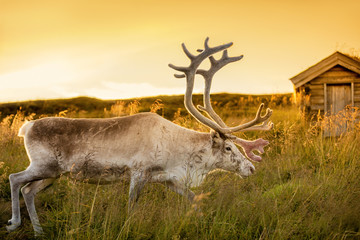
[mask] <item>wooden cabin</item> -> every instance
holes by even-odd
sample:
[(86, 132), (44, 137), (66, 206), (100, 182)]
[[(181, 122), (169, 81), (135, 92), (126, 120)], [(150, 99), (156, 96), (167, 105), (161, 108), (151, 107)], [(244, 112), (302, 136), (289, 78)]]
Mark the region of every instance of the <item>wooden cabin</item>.
[(297, 98), (295, 99), (305, 111), (306, 113), (311, 115), (320, 113), (335, 114), (349, 105), (351, 106), (360, 107), (360, 60), (356, 58), (353, 58), (339, 52), (335, 52), (335, 53), (326, 58), (290, 79), (294, 85)]

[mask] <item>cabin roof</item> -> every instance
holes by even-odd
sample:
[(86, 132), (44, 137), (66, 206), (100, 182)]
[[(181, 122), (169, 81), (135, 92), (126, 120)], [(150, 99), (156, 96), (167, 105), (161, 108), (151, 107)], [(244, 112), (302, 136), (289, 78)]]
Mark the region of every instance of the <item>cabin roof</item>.
[(297, 88), (312, 80), (337, 65), (339, 65), (356, 73), (360, 74), (360, 61), (337, 51), (331, 55), (321, 61), (295, 76), (291, 78), (290, 79), (295, 86)]

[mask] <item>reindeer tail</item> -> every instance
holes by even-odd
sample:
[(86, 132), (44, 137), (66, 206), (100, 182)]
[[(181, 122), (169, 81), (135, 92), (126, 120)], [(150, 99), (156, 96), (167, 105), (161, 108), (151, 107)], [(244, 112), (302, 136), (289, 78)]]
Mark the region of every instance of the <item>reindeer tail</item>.
[(20, 137), (24, 137), (28, 131), (32, 126), (35, 123), (32, 121), (25, 121), (25, 122), (19, 130), (18, 136)]

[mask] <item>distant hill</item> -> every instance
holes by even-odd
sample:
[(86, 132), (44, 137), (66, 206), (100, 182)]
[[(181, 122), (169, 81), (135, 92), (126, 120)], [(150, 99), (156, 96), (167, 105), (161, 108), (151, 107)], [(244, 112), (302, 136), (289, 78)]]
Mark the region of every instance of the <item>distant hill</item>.
[[(162, 113), (166, 118), (172, 118), (175, 112), (180, 108), (184, 111), (183, 95), (167, 96), (162, 96), (149, 97), (120, 100), (103, 100), (87, 97), (79, 97), (67, 99), (39, 100), (7, 103), (0, 103), (0, 119), (12, 114), (16, 114), (20, 110), (26, 115), (35, 113), (35, 119), (42, 115), (53, 116), (65, 110), (69, 112), (88, 112), (90, 117), (104, 117), (104, 109), (110, 109), (112, 105), (119, 101), (123, 101), (125, 105), (135, 101), (139, 101), (139, 112), (145, 112), (150, 111), (150, 108), (153, 103), (158, 100), (164, 105), (164, 109)], [(219, 108), (223, 107), (232, 108), (247, 107), (254, 106), (262, 102), (268, 105), (270, 104), (274, 106), (291, 104), (292, 94), (260, 95), (230, 94), (223, 93), (218, 94), (213, 94), (210, 96), (215, 107)], [(196, 94), (193, 98), (194, 104), (202, 104), (202, 94)]]

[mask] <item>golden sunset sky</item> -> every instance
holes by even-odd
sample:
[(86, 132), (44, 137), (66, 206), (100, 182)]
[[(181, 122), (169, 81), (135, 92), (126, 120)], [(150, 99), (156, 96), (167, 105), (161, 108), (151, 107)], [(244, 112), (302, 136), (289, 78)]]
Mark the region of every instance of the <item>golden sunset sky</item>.
[[(188, 60), (180, 49), (183, 41), (193, 53), (202, 46), (205, 38), (210, 36), (210, 46), (231, 42), (235, 43), (229, 50), (229, 56), (245, 55), (242, 60), (227, 66), (214, 77), (212, 92), (249, 93), (253, 94), (293, 92), (293, 87), (288, 79), (338, 50), (348, 53), (360, 54), (360, 0), (276, 0), (236, 0), (208, 1), (184, 0), (180, 1), (162, 0), (104, 1), (82, 0), (40, 1), (0, 0), (0, 102), (40, 99), (88, 96), (106, 99), (112, 99), (185, 93), (185, 79), (175, 79), (173, 75), (174, 71), (168, 67), (168, 63), (183, 66), (188, 65)], [(202, 79), (198, 78), (195, 92), (202, 92)]]

